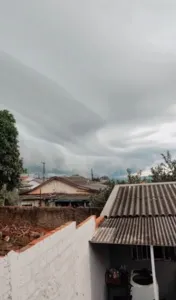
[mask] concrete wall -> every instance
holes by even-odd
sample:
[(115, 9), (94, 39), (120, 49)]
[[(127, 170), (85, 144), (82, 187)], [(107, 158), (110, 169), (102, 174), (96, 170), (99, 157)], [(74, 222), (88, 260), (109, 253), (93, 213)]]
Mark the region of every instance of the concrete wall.
[(40, 200), (35, 200), (31, 199), (33, 200), (21, 200), (21, 206), (26, 206), (39, 207), (40, 205)]
[(8, 258), (9, 257), (0, 257), (0, 299), (4, 300), (8, 300), (11, 299), (11, 279), (10, 264)]
[(92, 299), (91, 296), (91, 271), (90, 260), (91, 256), (90, 249), (90, 245), (88, 241), (91, 239), (95, 231), (95, 220), (96, 219), (92, 218), (87, 222), (87, 220), (83, 225), (81, 224), (76, 231), (76, 240), (77, 242), (75, 243), (77, 256), (76, 259), (76, 267), (77, 271), (76, 276), (76, 294), (77, 298), (74, 298), (80, 300), (85, 299), (83, 300), (88, 300)]
[(67, 222), (74, 221), (78, 224), (80, 223), (90, 216), (93, 215), (99, 216), (101, 211), (99, 208), (95, 209), (85, 208), (76, 208), (76, 209), (68, 207), (66, 208), (56, 208), (58, 207), (48, 208), (46, 207), (42, 208), (32, 207), (34, 208), (26, 207), (0, 207), (0, 223), (5, 225), (12, 224), (22, 224), (26, 223), (30, 224), (34, 227), (39, 227), (47, 229), (53, 229), (62, 225)]
[(0, 258), (0, 270), (2, 278), (0, 285), (0, 299), (27, 300), (37, 300), (48, 299), (53, 300), (58, 299), (77, 300), (92, 300), (91, 295), (91, 276), (89, 238), (90, 240), (95, 230), (95, 217), (91, 217), (77, 228), (75, 221), (58, 229), (54, 230), (45, 236), (32, 242), (22, 251), (18, 253), (12, 251), (4, 258)]
[(92, 244), (90, 250), (90, 258), (91, 278), (91, 299), (94, 300), (100, 299), (103, 300), (107, 299), (107, 291), (105, 283), (105, 275), (106, 269), (110, 268), (109, 250), (107, 245), (97, 244)]
[[(171, 300), (175, 299), (176, 291), (176, 262), (159, 261), (155, 261), (157, 279), (159, 286), (160, 297), (162, 298), (166, 298), (166, 300)], [(132, 260), (131, 252), (131, 248), (128, 246), (121, 246), (111, 245), (110, 248), (110, 262), (112, 267), (117, 267), (121, 265), (126, 265), (129, 271), (133, 269), (149, 268), (151, 271), (151, 265), (150, 261), (136, 261)]]
[[(57, 299), (60, 298), (65, 300), (69, 292), (69, 300), (74, 299), (75, 295), (75, 278), (76, 268), (75, 263), (76, 253), (73, 239), (76, 231), (75, 223), (71, 223), (62, 230), (56, 232), (21, 253), (12, 253), (11, 265), (12, 271), (12, 300), (43, 299)], [(66, 287), (69, 282), (69, 289)]]

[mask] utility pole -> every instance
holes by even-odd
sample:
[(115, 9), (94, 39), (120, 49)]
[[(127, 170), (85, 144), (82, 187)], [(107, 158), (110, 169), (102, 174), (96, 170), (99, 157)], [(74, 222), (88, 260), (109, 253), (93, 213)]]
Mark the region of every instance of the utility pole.
[(93, 182), (94, 178), (93, 169), (91, 169), (91, 179)]
[(41, 162), (43, 166), (42, 172), (43, 178), (43, 183), (45, 180), (45, 162)]

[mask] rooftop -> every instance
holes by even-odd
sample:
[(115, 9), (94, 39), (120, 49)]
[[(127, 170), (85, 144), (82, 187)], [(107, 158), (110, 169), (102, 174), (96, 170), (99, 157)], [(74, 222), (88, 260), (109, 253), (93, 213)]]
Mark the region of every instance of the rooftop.
[(155, 183), (127, 185), (116, 185), (113, 190), (100, 216), (106, 217), (105, 221), (99, 227), (91, 241), (93, 243), (107, 243), (111, 244), (134, 245), (174, 246), (176, 246), (176, 182), (169, 182), (167, 183)]
[(103, 184), (87, 180), (83, 177), (83, 178), (79, 176), (68, 177), (54, 176), (55, 177), (51, 177), (35, 187), (28, 191), (23, 193), (23, 192), (20, 194), (25, 194), (30, 193), (36, 190), (38, 190), (49, 183), (53, 181), (57, 181), (62, 182), (66, 184), (82, 190), (83, 192), (84, 190), (86, 195), (88, 193), (86, 192), (95, 193), (96, 193), (103, 189), (107, 188), (107, 186)]
[(111, 218), (105, 219), (96, 232), (94, 236), (91, 241), (93, 243), (114, 244), (131, 245), (143, 245), (166, 246), (176, 246), (176, 216), (171, 216), (165, 217), (159, 216), (161, 217), (129, 217)]
[(176, 215), (176, 182), (169, 182), (167, 183), (155, 183), (127, 185), (116, 185), (113, 190), (111, 195), (108, 200), (102, 212), (103, 216), (113, 217), (132, 216), (157, 216)]

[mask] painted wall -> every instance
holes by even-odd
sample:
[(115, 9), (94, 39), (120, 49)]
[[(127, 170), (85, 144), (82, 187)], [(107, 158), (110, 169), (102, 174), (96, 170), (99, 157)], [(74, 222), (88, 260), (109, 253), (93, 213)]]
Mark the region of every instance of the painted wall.
[(11, 287), (10, 282), (11, 284), (11, 277), (10, 266), (8, 257), (0, 257), (0, 299), (4, 300), (8, 300), (12, 299), (11, 296)]
[(24, 200), (26, 201), (21, 200), (21, 206), (26, 206), (39, 207), (40, 205), (40, 201), (38, 200), (26, 200), (28, 201)]
[(43, 237), (31, 243), (27, 249), (19, 253), (12, 251), (4, 258), (0, 258), (0, 270), (2, 278), (0, 286), (0, 299), (27, 300), (37, 300), (48, 299), (53, 300), (58, 299), (77, 300), (92, 300), (91, 295), (91, 279), (90, 256), (89, 238), (90, 240), (95, 230), (95, 218), (91, 217), (76, 229), (76, 224), (73, 222), (50, 233), (44, 239)]
[(84, 190), (78, 189), (75, 187), (69, 185), (58, 180), (53, 180), (42, 186), (42, 187), (30, 192), (29, 194), (34, 194), (32, 195), (39, 194), (41, 189), (41, 194), (55, 193), (72, 194), (86, 194), (86, 192)]
[[(175, 299), (176, 291), (176, 264), (175, 262), (157, 261), (155, 263), (156, 269), (156, 273), (157, 279), (159, 286), (160, 297), (162, 298), (166, 298), (167, 300), (171, 300)], [(131, 248), (127, 246), (121, 246), (111, 245), (109, 249), (110, 253), (110, 262), (112, 267), (117, 267), (121, 265), (125, 265), (127, 266), (129, 271), (133, 269), (136, 269), (147, 268), (151, 269), (151, 265), (150, 261), (136, 261), (132, 260), (131, 253)]]
[(107, 291), (105, 283), (105, 275), (106, 269), (110, 267), (110, 263), (108, 247), (106, 245), (98, 244), (92, 244), (90, 248), (90, 258), (91, 278), (91, 299), (94, 300), (100, 299), (102, 300), (106, 300), (107, 298)]
[(91, 296), (91, 273), (92, 271), (90, 263), (90, 259), (91, 255), (90, 250), (90, 245), (88, 241), (91, 239), (95, 231), (95, 219), (91, 217), (89, 221), (90, 222), (85, 222), (84, 225), (78, 227), (76, 231), (76, 244), (75, 242), (77, 258), (76, 259), (76, 271), (77, 269), (76, 276), (76, 296), (78, 296), (74, 299), (83, 300), (81, 299), (88, 300), (92, 299)]

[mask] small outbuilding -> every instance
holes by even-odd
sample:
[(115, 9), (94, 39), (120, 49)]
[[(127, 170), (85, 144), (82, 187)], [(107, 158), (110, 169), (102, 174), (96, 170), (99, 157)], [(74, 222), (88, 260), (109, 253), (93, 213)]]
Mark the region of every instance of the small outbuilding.
[[(106, 273), (106, 296), (104, 299), (115, 300), (113, 299), (152, 300), (157, 300), (161, 299), (172, 300), (176, 298), (176, 182), (168, 182), (166, 183), (156, 183), (116, 185), (113, 190), (101, 214), (105, 219), (95, 233), (91, 241), (91, 246), (94, 252), (98, 252), (101, 247), (106, 255), (104, 260)], [(122, 288), (123, 274), (127, 274), (126, 287), (126, 291)]]

